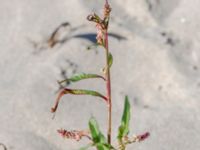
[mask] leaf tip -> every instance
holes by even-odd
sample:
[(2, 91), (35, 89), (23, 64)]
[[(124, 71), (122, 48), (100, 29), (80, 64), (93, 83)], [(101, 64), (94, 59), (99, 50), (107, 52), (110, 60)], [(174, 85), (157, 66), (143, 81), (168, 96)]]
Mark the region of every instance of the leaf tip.
[(127, 94), (125, 97), (125, 101), (129, 103), (129, 98)]

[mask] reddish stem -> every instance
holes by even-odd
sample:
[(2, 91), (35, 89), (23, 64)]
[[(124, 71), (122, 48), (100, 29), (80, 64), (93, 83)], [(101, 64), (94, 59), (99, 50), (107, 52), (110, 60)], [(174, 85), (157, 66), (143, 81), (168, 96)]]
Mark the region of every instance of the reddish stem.
[[(109, 54), (108, 37), (108, 29), (109, 17), (109, 13), (111, 12), (107, 13), (109, 5), (108, 0), (105, 0), (105, 6), (104, 4), (105, 10), (104, 14), (105, 16), (103, 17), (107, 17), (108, 20), (105, 32), (104, 42), (105, 46), (104, 44), (106, 51), (106, 88), (107, 92), (108, 108), (108, 124), (107, 139), (109, 144), (111, 144), (111, 139), (112, 123), (112, 109), (111, 92), (111, 84), (110, 75), (109, 58)], [(108, 16), (106, 16), (107, 14)]]
[(108, 0), (106, 0), (105, 3), (107, 6), (108, 4)]
[(109, 53), (108, 40), (108, 33), (106, 29), (105, 37), (105, 41), (106, 55), (106, 69), (107, 67), (106, 74), (106, 86), (107, 92), (108, 108), (108, 128), (107, 135), (108, 143), (111, 144), (111, 133), (112, 117), (112, 108), (111, 93), (111, 86), (110, 73), (109, 62), (108, 57)]

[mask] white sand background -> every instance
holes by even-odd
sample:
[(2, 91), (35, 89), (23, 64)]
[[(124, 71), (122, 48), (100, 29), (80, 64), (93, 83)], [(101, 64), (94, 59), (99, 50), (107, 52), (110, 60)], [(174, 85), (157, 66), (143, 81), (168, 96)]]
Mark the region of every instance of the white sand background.
[[(100, 99), (87, 96), (64, 96), (53, 121), (50, 111), (57, 94), (58, 86), (56, 81), (63, 79), (62, 69), (68, 77), (75, 73), (99, 73), (104, 64), (104, 53), (101, 47), (87, 52), (86, 47), (92, 43), (85, 39), (73, 38), (52, 48), (46, 48), (34, 47), (31, 41), (37, 42), (43, 46), (44, 42), (57, 26), (66, 21), (70, 22), (71, 26), (78, 29), (72, 33), (63, 35), (68, 36), (95, 32), (95, 25), (85, 19), (88, 14), (93, 11), (101, 12), (103, 0), (0, 0), (0, 142), (6, 145), (8, 150), (74, 150), (87, 143), (87, 139), (78, 143), (70, 140), (62, 139), (55, 131), (60, 128), (73, 129), (87, 129), (88, 120), (91, 116), (95, 116), (105, 134), (106, 130), (107, 108)], [(114, 63), (112, 69), (113, 125), (113, 137), (115, 137), (120, 120), (123, 107), (124, 95), (128, 94), (132, 106), (131, 129), (130, 134), (139, 134), (149, 130), (151, 136), (146, 141), (128, 146), (128, 150), (200, 150), (200, 144), (200, 38), (200, 0), (110, 0), (113, 8), (109, 31), (127, 38), (119, 40), (110, 36), (110, 49), (114, 57)], [(94, 89), (106, 93), (103, 81), (89, 80), (73, 84), (68, 87)], [(4, 149), (0, 145), (0, 150)]]

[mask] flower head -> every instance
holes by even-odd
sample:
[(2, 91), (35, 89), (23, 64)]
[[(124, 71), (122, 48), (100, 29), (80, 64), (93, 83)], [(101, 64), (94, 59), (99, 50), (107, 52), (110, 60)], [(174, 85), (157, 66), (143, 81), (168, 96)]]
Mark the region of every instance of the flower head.
[(105, 37), (106, 31), (108, 27), (109, 18), (111, 10), (110, 6), (107, 2), (104, 7), (104, 15), (102, 20), (97, 14), (96, 15), (95, 13), (88, 15), (87, 19), (90, 21), (94, 22), (96, 23), (97, 33), (96, 40), (97, 38), (97, 42), (99, 45), (103, 45), (105, 44), (104, 40), (105, 42)]
[(90, 139), (91, 138), (87, 135), (90, 134), (86, 131), (81, 131), (75, 130), (69, 131), (64, 129), (60, 129), (56, 131), (64, 138), (71, 139), (77, 140), (75, 141), (79, 141), (83, 138), (81, 137), (86, 137)]

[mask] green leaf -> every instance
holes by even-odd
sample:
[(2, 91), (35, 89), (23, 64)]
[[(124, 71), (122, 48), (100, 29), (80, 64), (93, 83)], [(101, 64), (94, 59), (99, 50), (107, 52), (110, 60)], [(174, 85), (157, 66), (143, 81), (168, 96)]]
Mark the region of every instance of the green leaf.
[(95, 119), (92, 117), (89, 121), (89, 126), (92, 138), (92, 140), (96, 143), (100, 142), (99, 133), (100, 135), (99, 127)]
[(97, 143), (96, 146), (98, 150), (115, 150), (115, 148), (111, 145), (107, 143)]
[(129, 127), (130, 115), (130, 104), (128, 98), (128, 96), (126, 96), (125, 99), (124, 108), (123, 115), (121, 120), (121, 124), (118, 130), (118, 139), (121, 140), (122, 138), (123, 137), (127, 135), (128, 135), (129, 131)]
[(102, 71), (105, 75), (107, 71), (107, 69), (111, 68), (111, 67), (113, 63), (113, 57), (111, 53), (109, 53), (108, 56), (108, 68), (106, 65), (103, 69), (102, 67)]
[(94, 145), (97, 149), (98, 150), (110, 150), (115, 148), (112, 145), (108, 144), (105, 137), (99, 129), (99, 126), (96, 120), (94, 120), (96, 119), (92, 117), (89, 121), (89, 126), (92, 138), (93, 143), (94, 141)]
[(105, 145), (106, 144), (100, 143), (99, 142), (96, 146), (98, 150), (110, 150), (110, 147)]
[(111, 53), (109, 53), (108, 58), (108, 64), (109, 68), (112, 66), (113, 62), (113, 57)]
[(104, 80), (106, 79), (102, 76), (95, 74), (90, 74), (80, 73), (82, 74), (78, 74), (71, 77), (71, 78), (60, 81), (57, 83), (62, 84), (64, 82), (75, 82), (86, 79), (96, 78), (100, 78)]
[(107, 102), (107, 98), (98, 92), (90, 90), (76, 89), (70, 89), (66, 88), (62, 90), (59, 94), (56, 100), (54, 107), (51, 108), (51, 112), (55, 112), (56, 111), (60, 100), (62, 96), (66, 94), (79, 95), (88, 95), (95, 96), (99, 97), (103, 99)]
[(106, 143), (106, 140), (104, 136), (99, 129), (99, 126), (96, 120), (94, 120), (96, 119), (92, 117), (89, 121), (89, 126), (92, 137), (93, 142), (96, 143)]

